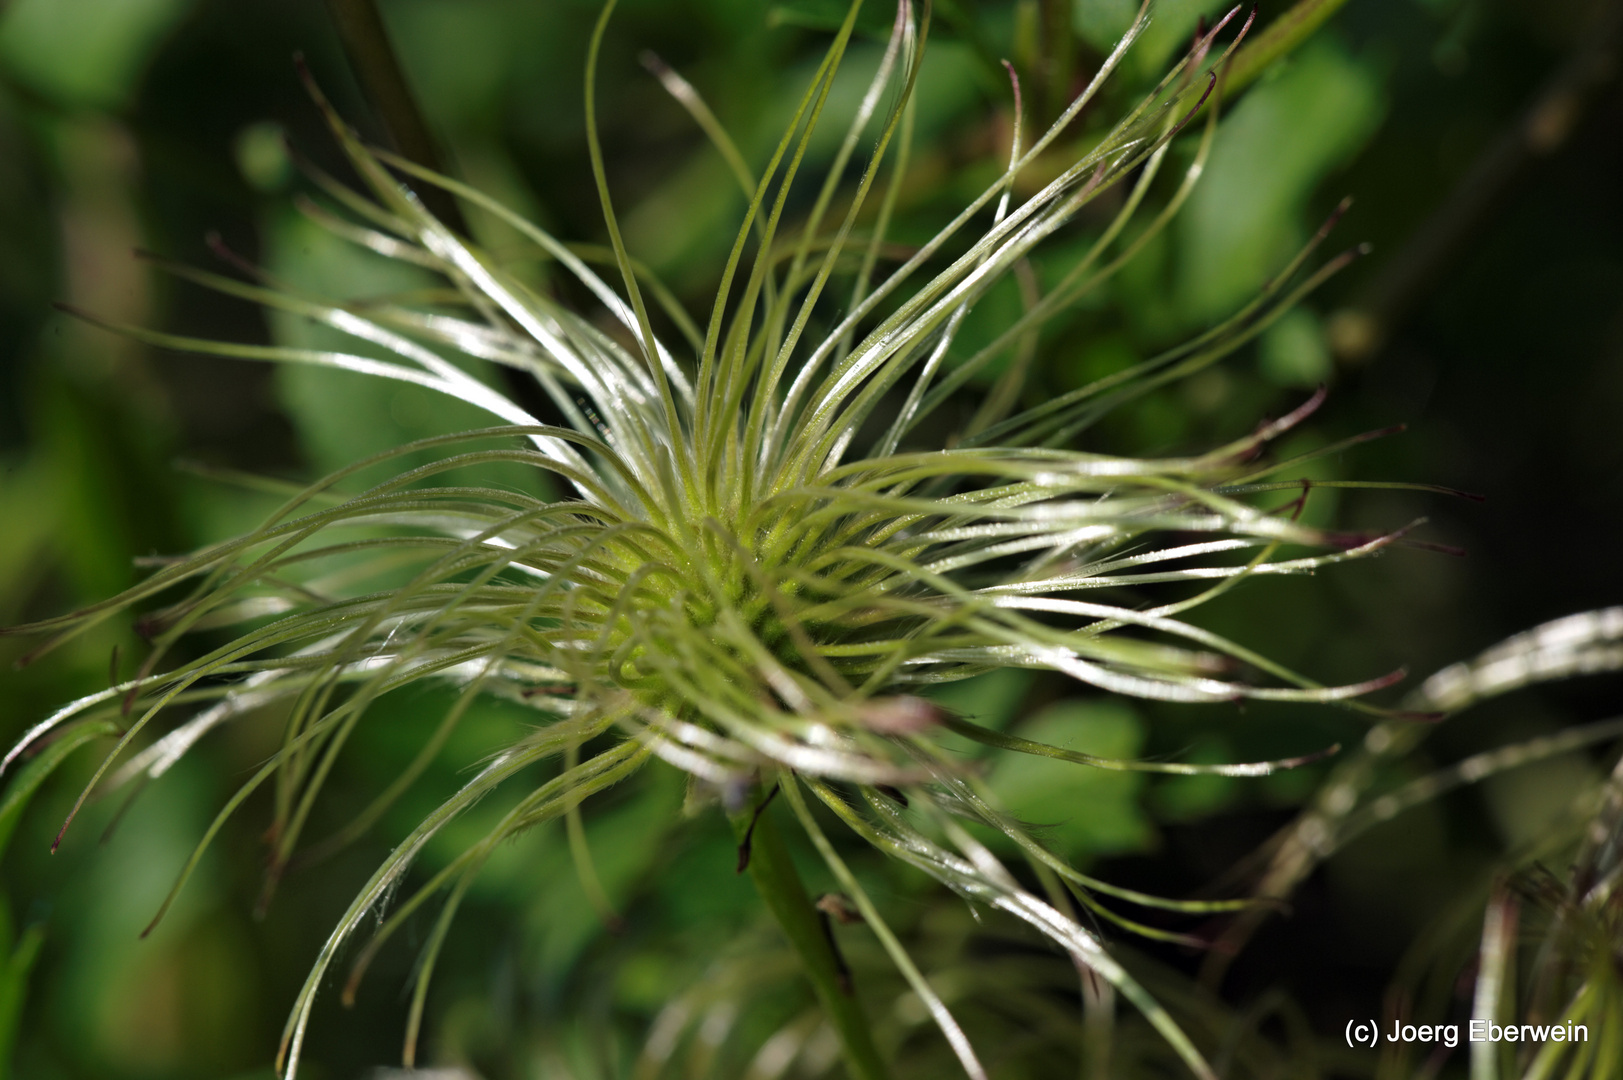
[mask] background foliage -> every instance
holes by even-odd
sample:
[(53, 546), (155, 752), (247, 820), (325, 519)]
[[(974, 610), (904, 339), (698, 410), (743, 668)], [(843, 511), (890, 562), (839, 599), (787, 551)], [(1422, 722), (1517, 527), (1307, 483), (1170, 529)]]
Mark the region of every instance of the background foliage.
[[(1309, 44), (1230, 107), (1204, 182), (1170, 234), (1044, 345), (1033, 393), (1064, 391), (1198, 330), (1246, 299), (1345, 193), (1358, 198), (1336, 237), (1377, 249), (1243, 355), (1119, 414), (1090, 437), (1098, 449), (1145, 454), (1205, 446), (1292, 406), (1322, 380), (1332, 396), (1297, 448), (1402, 421), (1410, 431), (1318, 465), (1316, 478), (1420, 479), (1486, 494), (1484, 505), (1401, 493), (1315, 493), (1308, 513), (1347, 525), (1386, 526), (1429, 514), (1428, 538), (1470, 549), (1466, 560), (1409, 550), (1301, 580), (1259, 580), (1214, 602), (1197, 621), (1326, 681), (1353, 681), (1401, 665), (1422, 675), (1548, 617), (1619, 600), (1623, 387), (1623, 99), (1613, 76), (1584, 66), (1617, 50), (1617, 4), (1494, 0), (1352, 0)], [(286, 279), (353, 297), (412, 286), (397, 270), (339, 249), (292, 210), (300, 183), (279, 134), (319, 163), (336, 159), (289, 60), (300, 49), (341, 110), (366, 128), (369, 115), (317, 0), (13, 0), (0, 11), (0, 623), (16, 623), (106, 596), (134, 578), (130, 554), (181, 551), (252, 523), (267, 498), (176, 461), (288, 478), (315, 476), (407, 438), (467, 425), (469, 418), (411, 387), (154, 353), (52, 312), (58, 298), (125, 322), (249, 341), (311, 332), (154, 274), (132, 248), (206, 265), (210, 230)], [(352, 851), (286, 881), (262, 922), (253, 920), (261, 860), (254, 808), (235, 820), (168, 921), (147, 941), (136, 937), (226, 791), (277, 737), (249, 727), (202, 746), (97, 845), (118, 807), (99, 805), (54, 858), (46, 853), (84, 760), (43, 790), (21, 818), (0, 866), (0, 1022), (17, 1075), (28, 1077), (253, 1077), (264, 1072), (285, 1009), (333, 918), (389, 843), (500, 738), (513, 718), (493, 703), (459, 731), (432, 780)], [(609, 935), (571, 873), (563, 831), (539, 832), (502, 851), (470, 896), (430, 997), (430, 1058), (496, 1076), (593, 1074), (583, 1062), (635, 1058), (633, 1034), (689, 987), (757, 987), (783, 1023), (805, 1007), (718, 819), (675, 830), (680, 782), (654, 769), (587, 819), (601, 874), (627, 928)], [(1303, 1031), (1332, 1042), (1348, 1017), (1375, 1016), (1408, 948), (1453, 920), (1474, 936), (1495, 865), (1544, 836), (1574, 787), (1612, 763), (1575, 754), (1503, 776), (1364, 835), (1304, 886), (1291, 919), (1271, 921), (1229, 972), (1222, 994), (1242, 1014), (1283, 991)], [(599, 103), (609, 167), (631, 248), (689, 301), (707, 297), (742, 204), (717, 157), (636, 58), (650, 48), (700, 88), (751, 159), (767, 149), (804, 84), (834, 4), (626, 0), (606, 42)], [(521, 0), (385, 0), (383, 10), (430, 121), (459, 173), (574, 242), (603, 240), (584, 150), (580, 65), (596, 4)], [(1049, 116), (1133, 14), (1126, 0), (989, 3), (941, 3), (918, 93), (920, 141), (899, 206), (904, 242), (996, 176), (1011, 114), (999, 57), (1020, 67), (1033, 111)], [(991, 780), (1062, 848), (1113, 881), (1182, 896), (1229, 871), (1309, 795), (1322, 767), (1255, 780), (1081, 774), (1058, 762), (1004, 761)], [(1081, 698), (1062, 678), (1008, 676), (961, 688), (951, 704), (1014, 731), (1091, 752), (1244, 761), (1298, 754), (1362, 735), (1355, 717), (1308, 706), (1176, 707)], [(409, 949), (386, 952), (352, 1011), (328, 998), (312, 1030), (311, 1075), (347, 1077), (396, 1058)], [(1512, 696), (1440, 731), (1425, 750), (1432, 763), (1610, 714), (1615, 679)], [(50, 663), (6, 675), (0, 740), (134, 664), (141, 645), (130, 626), (102, 629)], [(935, 968), (1021, 956), (1030, 943), (978, 939), (966, 913), (911, 875), (867, 867)], [(401, 769), (444, 704), (425, 694), (360, 732), (323, 811), (334, 828)], [(1113, 100), (1131, 102), (1217, 4), (1166, 0)], [(1013, 287), (984, 303), (966, 341), (1019, 310)], [(471, 819), (437, 838), (419, 873), (448, 858)], [(1157, 961), (1190, 972), (1200, 958), (1163, 948)], [(500, 248), (499, 226), (474, 218), (482, 242)]]

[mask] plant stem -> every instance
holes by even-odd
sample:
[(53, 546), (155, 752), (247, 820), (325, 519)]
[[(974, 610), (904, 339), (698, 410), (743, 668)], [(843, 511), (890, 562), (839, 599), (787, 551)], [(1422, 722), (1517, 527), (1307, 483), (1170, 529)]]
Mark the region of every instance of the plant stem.
[[(368, 100), (391, 141), (403, 156), (435, 172), (446, 172), (441, 155), (409, 85), (376, 4), (376, 0), (326, 0), (346, 56)], [(449, 194), (429, 184), (417, 192), (430, 211), (454, 231), (466, 235), (468, 231), (459, 207)]]
[(750, 835), (749, 873), (759, 893), (794, 948), (828, 1018), (838, 1033), (852, 1080), (887, 1080), (889, 1073), (880, 1058), (866, 1016), (855, 994), (841, 987), (840, 966), (818, 915), (769, 812), (756, 815), (752, 808), (731, 816), (734, 832), (741, 844)]
[[(450, 173), (408, 82), (375, 0), (326, 0), (347, 59), (370, 106), (397, 151), (406, 158), (437, 173)], [(498, 374), (510, 396), (545, 422), (558, 422), (562, 420), (528, 374), (516, 368), (502, 366)], [(427, 182), (412, 189), (429, 211), (454, 233), (471, 237), (470, 228), (458, 202), (448, 191)]]

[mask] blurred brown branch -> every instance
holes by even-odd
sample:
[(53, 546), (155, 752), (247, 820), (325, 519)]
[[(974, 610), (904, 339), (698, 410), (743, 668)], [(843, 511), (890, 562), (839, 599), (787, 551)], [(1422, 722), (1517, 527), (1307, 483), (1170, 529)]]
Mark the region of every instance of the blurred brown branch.
[(1620, 73), (1619, 54), (1623, 47), (1623, 4), (1611, 3), (1596, 17), (1588, 32), (1582, 32), (1564, 61), (1531, 98), (1519, 115), (1483, 150), (1443, 204), (1437, 208), (1357, 301), (1332, 316), (1328, 329), (1333, 350), (1343, 362), (1362, 362), (1378, 352), (1438, 282), (1443, 272), (1501, 207), (1507, 195), (1535, 164), (1565, 146), (1589, 107), (1610, 87), (1616, 85)]

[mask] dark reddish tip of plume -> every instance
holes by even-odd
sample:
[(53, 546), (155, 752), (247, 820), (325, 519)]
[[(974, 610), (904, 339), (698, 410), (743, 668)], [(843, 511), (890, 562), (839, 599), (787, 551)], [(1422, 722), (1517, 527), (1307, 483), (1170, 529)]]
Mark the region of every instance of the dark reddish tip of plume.
[(1293, 428), (1314, 414), (1323, 404), (1328, 397), (1327, 385), (1321, 383), (1309, 399), (1292, 411), (1277, 419), (1260, 423), (1254, 433), (1254, 437), (1263, 440), (1269, 440)]
[(1362, 685), (1367, 688), (1368, 692), (1372, 692), (1392, 686), (1402, 681), (1408, 677), (1407, 668), (1401, 667), (1386, 675), (1375, 678)]
[(205, 234), (205, 242), (212, 254), (230, 266), (247, 276), (258, 279), (262, 276), (261, 271), (251, 262), (228, 245), (219, 232), (211, 230)]
[(1353, 204), (1353, 197), (1349, 195), (1343, 198), (1326, 218), (1317, 231), (1314, 241), (1315, 245), (1324, 239), (1337, 225)]

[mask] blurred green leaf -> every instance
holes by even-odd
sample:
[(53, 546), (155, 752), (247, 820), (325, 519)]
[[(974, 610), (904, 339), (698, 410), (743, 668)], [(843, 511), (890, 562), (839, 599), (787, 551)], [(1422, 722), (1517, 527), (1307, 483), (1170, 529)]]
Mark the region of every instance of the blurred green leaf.
[(0, 970), (0, 1080), (7, 1080), (11, 1075), (11, 1060), (22, 1009), (25, 1002), (28, 979), (44, 939), (44, 927), (36, 924), (25, 930), (15, 948), (6, 956)]
[(1346, 0), (1300, 0), (1294, 6), (1270, 23), (1251, 39), (1234, 59), (1228, 74), (1228, 86), (1231, 91), (1240, 90), (1273, 67), (1279, 60), (1297, 47), (1343, 6)]
[(10, 622), (36, 583), (29, 571), (45, 554), (44, 550), (58, 526), (60, 497), (58, 488), (50, 483), (49, 471), (36, 459), (8, 467), (0, 477), (0, 519), (7, 523), (0, 531), (0, 622)]
[(1031, 673), (1021, 669), (1008, 668), (995, 671), (959, 682), (943, 684), (931, 689), (928, 696), (947, 708), (982, 726), (1000, 730), (1008, 726), (1017, 714), (1031, 681)]
[(1280, 386), (1311, 387), (1326, 380), (1332, 373), (1333, 363), (1322, 326), (1318, 318), (1306, 309), (1298, 308), (1289, 312), (1263, 334), (1259, 342), (1258, 363), (1264, 377)]
[[(419, 438), (485, 426), (493, 422), (487, 413), (427, 388), (312, 367), (278, 366), (276, 378), (281, 399), (293, 420), (313, 469), (318, 473), (332, 472), (363, 458)], [(300, 214), (286, 213), (270, 227), (271, 272), (311, 295), (374, 300), (425, 286), (428, 277), (400, 263), (380, 258), (339, 239)], [(278, 343), (297, 347), (335, 349), (363, 356), (387, 356), (378, 347), (294, 315), (279, 312), (271, 314), (272, 332)], [(356, 484), (392, 476), (427, 459), (401, 457), (357, 477)]]
[(545, 33), (545, 16), (537, 6), (508, 0), (462, 0), (454, 5), (430, 0), (410, 0), (386, 6), (392, 35), (408, 65), (414, 87), (431, 124), (439, 131), (459, 131), (484, 126), (500, 114), (500, 100), (526, 32)]
[[(1141, 79), (1158, 79), (1175, 59), (1190, 46), (1197, 26), (1204, 16), (1209, 26), (1215, 16), (1233, 6), (1232, 0), (1158, 0), (1151, 8), (1151, 21), (1126, 59), (1126, 66)], [(1137, 13), (1139, 4), (1133, 3), (1128, 25)], [(1116, 40), (1113, 36), (1101, 50), (1108, 52)]]
[[(1217, 775), (1171, 776), (1159, 778), (1148, 793), (1148, 801), (1160, 819), (1172, 822), (1195, 821), (1221, 810), (1230, 804), (1241, 791), (1243, 782), (1233, 777)], [(1176, 760), (1193, 764), (1211, 764), (1235, 761), (1236, 757), (1224, 739), (1209, 736), (1202, 738), (1189, 752), (1176, 754)]]
[[(768, 17), (769, 25), (790, 25), (819, 30), (833, 30), (838, 28), (847, 16), (851, 5), (849, 0), (785, 0), (770, 7)], [(894, 18), (894, 5), (870, 2), (863, 4), (856, 26), (857, 33), (877, 38), (888, 37)]]
[(0, 62), (33, 88), (64, 103), (109, 108), (125, 103), (149, 57), (163, 36), (191, 10), (193, 0), (14, 0), (0, 18)]
[[(9, 911), (4, 896), (0, 896), (0, 916), (4, 916), (0, 942), (0, 1080), (10, 1077), (11, 1056), (26, 995), (28, 978), (44, 939), (44, 927), (38, 924), (29, 926), (12, 946), (13, 931)], [(0, 797), (0, 858), (4, 855), (9, 840), (33, 795), (44, 781), (76, 750), (95, 739), (117, 733), (117, 726), (111, 721), (99, 721), (71, 728), (49, 743), (17, 772)]]
[[(1102, 770), (1046, 757), (1010, 753), (997, 756), (988, 780), (1004, 808), (1043, 833), (1057, 850), (1071, 856), (1127, 852), (1144, 849), (1154, 837), (1137, 798), (1145, 780), (1142, 774)], [(1018, 728), (1021, 737), (1101, 757), (1130, 758), (1137, 756), (1145, 739), (1142, 722), (1133, 710), (1122, 702), (1111, 700), (1086, 701), (1070, 700), (1054, 704)]]
[(17, 772), (0, 797), (0, 857), (4, 854), (7, 844), (31, 797), (41, 784), (76, 750), (97, 738), (117, 733), (117, 726), (111, 720), (94, 722), (71, 728), (47, 744)]
[[(719, 155), (706, 143), (628, 212), (623, 227), (632, 252), (662, 274), (726, 252), (745, 201)], [(975, 51), (959, 41), (932, 42), (921, 64), (913, 97), (916, 138), (922, 145), (958, 127), (980, 108), (981, 94)], [(847, 133), (842, 119), (855, 113), (880, 62), (882, 48), (861, 42), (853, 46), (830, 87), (821, 121), (810, 139), (802, 172), (814, 174), (832, 158)], [(766, 97), (749, 113), (750, 123), (731, 132), (751, 165), (762, 164), (792, 116), (815, 68), (800, 64), (777, 79)], [(866, 144), (847, 169), (846, 182), (854, 185), (871, 146)], [(869, 126), (868, 135), (876, 133), (883, 111)], [(701, 94), (711, 93), (711, 87), (699, 86)]]
[(238, 134), (234, 143), (235, 158), (240, 173), (257, 191), (274, 192), (284, 189), (292, 174), (292, 162), (285, 145), (286, 133), (280, 124), (268, 120), (245, 126)]
[(1309, 199), (1322, 181), (1357, 150), (1374, 130), (1383, 110), (1379, 78), (1372, 64), (1355, 59), (1329, 40), (1320, 39), (1247, 94), (1221, 126), (1207, 171), (1178, 222), (1181, 255), (1177, 286), (1184, 319), (1208, 320), (1228, 314), (1256, 292), (1303, 241), (1305, 230), (1301, 222)]
[(1079, 37), (1101, 53), (1108, 53), (1131, 25), (1140, 7), (1138, 0), (1074, 0), (1072, 15), (1073, 28)]

